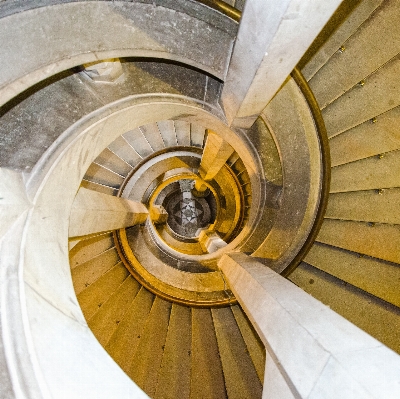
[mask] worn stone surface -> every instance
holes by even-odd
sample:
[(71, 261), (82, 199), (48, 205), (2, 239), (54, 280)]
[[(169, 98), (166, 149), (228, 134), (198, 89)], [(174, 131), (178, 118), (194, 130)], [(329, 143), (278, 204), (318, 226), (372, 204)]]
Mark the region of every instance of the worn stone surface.
[[(185, 13), (153, 4), (130, 2), (87, 1), (89, 2), (73, 2), (38, 8), (14, 14), (0, 20), (0, 28), (3, 33), (0, 38), (0, 46), (3, 61), (0, 79), (1, 105), (33, 85), (57, 73), (76, 66), (105, 59), (127, 57), (151, 57), (175, 60), (195, 67), (221, 79), (225, 76), (233, 43), (233, 35)], [(48, 37), (57, 37), (59, 40), (49, 41)], [(104, 35), (104, 26), (107, 26), (107, 35)]]
[[(40, 157), (46, 150), (65, 130), (82, 117), (104, 105), (130, 95), (157, 92), (183, 95), (203, 101), (206, 93), (206, 83), (216, 80), (197, 71), (172, 63), (142, 62), (127, 62), (122, 63), (125, 76), (124, 82), (117, 82), (112, 85), (94, 82), (86, 75), (68, 72), (37, 86), (31, 92), (17, 99), (14, 103), (0, 109), (1, 122), (0, 127), (0, 166), (6, 167), (29, 172)], [(207, 99), (212, 104), (217, 104), (217, 97), (208, 92)]]

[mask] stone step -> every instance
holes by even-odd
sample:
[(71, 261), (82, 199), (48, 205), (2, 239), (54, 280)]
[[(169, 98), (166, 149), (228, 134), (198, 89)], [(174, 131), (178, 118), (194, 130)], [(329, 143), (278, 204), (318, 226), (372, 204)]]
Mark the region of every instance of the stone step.
[(370, 16), (378, 6), (382, 4), (383, 0), (372, 0), (368, 1), (360, 1), (343, 3), (336, 12), (341, 20), (344, 13), (348, 15), (344, 22), (337, 27), (333, 33), (329, 36), (329, 40), (325, 41), (307, 62), (307, 64), (302, 68), (302, 72), (305, 78), (309, 81), (329, 60), (338, 50), (342, 45), (346, 45), (346, 42), (360, 27)]
[(164, 141), (160, 132), (157, 124), (153, 122), (153, 124), (144, 125), (139, 128), (145, 138), (154, 152), (162, 150), (166, 148)]
[[(321, 108), (324, 108), (371, 74), (395, 56), (399, 52), (400, 30), (400, 14), (398, 11), (398, 4), (397, 0), (387, 0), (381, 4), (345, 43), (341, 43), (346, 47), (343, 52), (336, 52), (309, 82), (311, 88)], [(385, 43), (381, 43), (382, 37), (385, 37)]]
[(138, 386), (146, 392), (150, 397), (154, 395), (157, 385), (160, 368), (164, 351), (172, 304), (158, 297), (156, 297), (143, 331), (138, 347), (132, 359), (131, 368), (128, 373)]
[(71, 268), (73, 268), (80, 264), (85, 262), (89, 260), (111, 248), (114, 247), (114, 242), (112, 233), (105, 233), (88, 239), (82, 240), (71, 250), (69, 252), (69, 256)]
[(120, 136), (107, 147), (118, 156), (134, 168), (142, 161), (142, 157), (137, 153), (124, 137), (125, 136)]
[(105, 273), (118, 263), (121, 262), (115, 247), (113, 247), (86, 262), (80, 264), (74, 267), (71, 271), (72, 278), (74, 286), (75, 292), (77, 295), (99, 278)]
[(389, 188), (400, 187), (400, 151), (393, 151), (382, 155), (367, 158), (357, 161), (332, 168), (330, 192), (332, 193)]
[(118, 191), (116, 188), (107, 186), (108, 185), (99, 184), (86, 180), (82, 180), (81, 184), (81, 188), (82, 187), (95, 191), (105, 194), (115, 196), (117, 195)]
[(155, 150), (151, 146), (146, 138), (140, 129), (138, 128), (123, 134), (122, 136), (139, 155), (143, 159), (151, 155)]
[(396, 55), (396, 57), (392, 59), (367, 78), (363, 84), (357, 84), (350, 89), (343, 95), (322, 110), (328, 136), (332, 137), (382, 114), (400, 105), (400, 84), (397, 78), (400, 73), (400, 55)]
[(319, 242), (380, 259), (396, 263), (400, 263), (400, 253), (398, 249), (400, 246), (400, 225), (380, 224), (375, 224), (363, 222), (325, 219), (316, 240)]
[(190, 146), (191, 144), (190, 131), (191, 130), (190, 123), (185, 121), (177, 120), (178, 121), (174, 121), (177, 140), (179, 146)]
[(143, 333), (144, 327), (154, 302), (154, 295), (143, 287), (141, 287), (138, 293), (131, 303), (118, 327), (108, 342), (105, 348), (110, 355), (123, 370), (128, 374), (132, 365), (133, 357), (136, 351)]
[(230, 307), (212, 309), (212, 313), (214, 324), (222, 365), (227, 393), (229, 399), (252, 399), (261, 398), (262, 392), (262, 385), (257, 374), (246, 346), (233, 314)]
[(77, 296), (79, 304), (82, 310), (86, 320), (90, 320), (93, 315), (98, 311), (102, 304), (104, 304), (119, 287), (130, 274), (122, 262), (120, 262), (85, 289)]
[(400, 188), (389, 188), (391, 189), (358, 191), (343, 193), (336, 193), (330, 194), (329, 201), (325, 216), (327, 218), (370, 222), (392, 224), (400, 224), (400, 214), (397, 209), (400, 209)]
[(168, 326), (168, 331), (166, 339), (162, 361), (157, 384), (157, 388), (154, 397), (156, 399), (173, 399), (177, 398), (184, 399), (189, 399), (190, 391), (191, 355), (191, 309), (173, 303)]
[(235, 305), (231, 307), (232, 311), (245, 343), (249, 354), (251, 358), (259, 379), (262, 383), (264, 380), (264, 372), (265, 368), (266, 356), (265, 348), (261, 340), (243, 311), (239, 305)]
[(99, 342), (105, 347), (111, 337), (118, 327), (128, 309), (128, 307), (138, 293), (141, 286), (132, 276), (128, 276), (116, 290), (108, 299), (108, 300), (101, 305), (98, 310), (88, 321), (88, 325)]
[(190, 399), (226, 399), (227, 396), (218, 345), (215, 333), (211, 311), (210, 309), (198, 309), (192, 308), (192, 327), (191, 372), (191, 380)]
[(126, 162), (110, 150), (111, 149), (106, 148), (106, 149), (102, 151), (100, 155), (94, 160), (94, 162), (124, 177), (125, 177), (131, 172), (133, 168), (130, 164)]
[(316, 268), (358, 288), (400, 308), (400, 267), (396, 264), (365, 256), (360, 256), (360, 254), (328, 245), (319, 243), (315, 243), (305, 258), (304, 261)]
[(327, 305), (333, 310), (395, 351), (400, 352), (400, 343), (397, 332), (400, 330), (400, 309), (369, 294), (347, 283), (304, 262), (302, 262), (289, 277), (290, 280), (315, 298)]
[(158, 128), (160, 132), (166, 147), (173, 147), (178, 145), (177, 139), (176, 137), (174, 121), (172, 120), (167, 120), (163, 121), (159, 121), (157, 122)]
[(84, 179), (95, 183), (118, 189), (124, 181), (124, 177), (102, 166), (95, 163), (92, 163), (89, 167), (85, 174)]
[(376, 117), (375, 123), (369, 120), (330, 139), (331, 166), (336, 166), (392, 151), (400, 149), (400, 132), (398, 128), (400, 124), (400, 107), (396, 107)]

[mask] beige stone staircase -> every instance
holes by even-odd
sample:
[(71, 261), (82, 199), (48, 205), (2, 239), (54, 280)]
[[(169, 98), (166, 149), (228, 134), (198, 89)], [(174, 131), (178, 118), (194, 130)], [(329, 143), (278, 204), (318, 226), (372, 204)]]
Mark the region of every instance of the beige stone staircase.
[(117, 363), (151, 398), (261, 398), (265, 358), (265, 349), (244, 313), (239, 305), (222, 308), (193, 308), (169, 302), (151, 293), (131, 276), (119, 258), (110, 233), (81, 241), (70, 251), (70, 259), (75, 290), (81, 307), (90, 329), (109, 354)]

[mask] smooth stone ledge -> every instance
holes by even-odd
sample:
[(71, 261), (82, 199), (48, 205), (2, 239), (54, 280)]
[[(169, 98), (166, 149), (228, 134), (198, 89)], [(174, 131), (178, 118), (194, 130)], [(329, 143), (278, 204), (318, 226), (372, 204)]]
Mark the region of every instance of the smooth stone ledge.
[[(267, 350), (267, 369), (278, 368), (282, 377), (273, 382), (269, 373), (265, 373), (264, 388), (275, 387), (273, 391), (278, 393), (264, 396), (270, 398), (282, 398), (278, 385), (286, 384), (284, 397), (305, 398), (313, 399), (322, 398), (360, 399), (371, 398), (395, 399), (400, 397), (400, 356), (336, 313), (275, 272), (242, 253), (231, 253), (223, 256), (219, 263), (231, 289), (256, 329), (265, 345)], [(271, 359), (275, 362), (275, 366), (268, 363)]]

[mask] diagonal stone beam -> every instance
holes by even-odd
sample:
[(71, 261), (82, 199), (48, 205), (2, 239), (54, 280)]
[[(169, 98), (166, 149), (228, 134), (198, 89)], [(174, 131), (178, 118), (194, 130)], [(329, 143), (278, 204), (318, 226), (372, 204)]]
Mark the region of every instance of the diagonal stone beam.
[(215, 132), (208, 130), (208, 133), (205, 146), (203, 152), (199, 171), (201, 176), (204, 181), (209, 181), (213, 179), (223, 166), (232, 154), (234, 150), (229, 143), (228, 143), (217, 134)]
[(148, 216), (148, 210), (144, 204), (90, 190), (81, 187), (76, 196), (71, 210), (69, 230), (69, 237), (79, 237), (122, 228), (144, 223)]
[(226, 114), (229, 125), (233, 127), (249, 128), (264, 108), (276, 93), (342, 1), (343, 0), (247, 0), (241, 19), (239, 30), (221, 97), (221, 101)]

